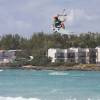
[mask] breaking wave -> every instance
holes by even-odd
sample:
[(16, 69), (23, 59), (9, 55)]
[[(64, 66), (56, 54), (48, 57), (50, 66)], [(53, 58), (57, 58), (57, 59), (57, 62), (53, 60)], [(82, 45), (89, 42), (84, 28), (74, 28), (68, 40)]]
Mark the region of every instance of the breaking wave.
[[(17, 97), (0, 97), (0, 100), (40, 100), (42, 99), (34, 98), (29, 98)], [(84, 100), (82, 99), (72, 98), (67, 98), (64, 100)], [(88, 99), (84, 99), (85, 100), (100, 100), (100, 99), (86, 98)], [(46, 99), (44, 100), (49, 100), (47, 99)]]
[(37, 98), (29, 98), (17, 97), (0, 97), (0, 100), (41, 100)]
[(62, 72), (53, 72), (49, 73), (49, 75), (68, 75), (68, 73)]
[(85, 99), (87, 98), (81, 99), (74, 98), (72, 99), (65, 99), (68, 100), (100, 100), (100, 98), (89, 98)]
[(0, 69), (0, 73), (1, 72), (4, 70)]
[[(0, 100), (51, 100), (49, 99), (42, 99), (34, 98), (30, 98), (18, 97), (0, 97)], [(100, 100), (100, 98), (87, 98), (83, 99), (75, 98), (68, 98), (64, 99), (61, 100)], [(58, 100), (56, 99), (51, 99), (54, 100)]]

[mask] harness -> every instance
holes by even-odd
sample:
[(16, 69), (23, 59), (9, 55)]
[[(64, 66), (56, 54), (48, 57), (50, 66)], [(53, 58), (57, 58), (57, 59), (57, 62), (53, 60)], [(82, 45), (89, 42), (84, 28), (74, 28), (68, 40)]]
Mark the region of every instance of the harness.
[(59, 20), (55, 20), (55, 27), (57, 28), (61, 28), (62, 26), (61, 25), (61, 21)]

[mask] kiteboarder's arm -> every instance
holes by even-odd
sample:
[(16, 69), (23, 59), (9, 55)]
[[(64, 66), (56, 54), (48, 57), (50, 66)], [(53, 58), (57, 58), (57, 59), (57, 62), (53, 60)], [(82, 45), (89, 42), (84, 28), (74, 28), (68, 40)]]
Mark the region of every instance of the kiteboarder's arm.
[(52, 25), (52, 29), (55, 30), (55, 20), (53, 19)]

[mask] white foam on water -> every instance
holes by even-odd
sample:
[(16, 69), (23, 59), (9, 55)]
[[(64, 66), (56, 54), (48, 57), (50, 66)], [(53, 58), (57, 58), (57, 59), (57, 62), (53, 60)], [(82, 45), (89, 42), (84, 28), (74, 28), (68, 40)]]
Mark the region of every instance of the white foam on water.
[(0, 97), (0, 100), (41, 100), (37, 98), (29, 98), (17, 97)]
[(65, 99), (68, 100), (78, 100), (75, 98), (73, 99)]
[(0, 73), (1, 72), (4, 70), (0, 69)]
[(67, 99), (69, 98), (65, 99), (66, 100), (100, 100), (98, 97), (98, 99), (92, 98), (83, 99), (73, 98), (71, 98)]
[[(2, 97), (1, 95), (0, 100), (41, 100), (41, 99), (35, 98), (29, 98), (17, 97)], [(64, 100), (100, 100), (100, 98), (95, 98), (97, 99), (91, 98), (84, 99), (72, 98), (67, 98)], [(50, 100), (48, 99), (43, 99), (44, 100)], [(53, 100), (54, 100), (54, 99), (53, 98)], [(56, 99), (55, 98), (55, 100), (56, 100)]]
[(58, 92), (58, 89), (52, 89), (54, 90), (50, 91), (50, 93), (54, 93)]
[(68, 73), (62, 72), (53, 72), (49, 73), (49, 75), (68, 75)]

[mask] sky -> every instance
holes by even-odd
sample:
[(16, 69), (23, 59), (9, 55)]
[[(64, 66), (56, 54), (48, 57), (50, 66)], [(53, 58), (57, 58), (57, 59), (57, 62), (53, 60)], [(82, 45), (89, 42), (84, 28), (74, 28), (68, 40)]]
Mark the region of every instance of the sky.
[(87, 32), (89, 31), (94, 32), (100, 32), (100, 0), (0, 0), (0, 35), (9, 34), (15, 34), (17, 33), (23, 36), (30, 36), (35, 32), (45, 32), (50, 34), (52, 31), (52, 17), (59, 13), (61, 13), (62, 9), (66, 9), (67, 16), (67, 20), (65, 24), (67, 29), (72, 32), (74, 33)]

